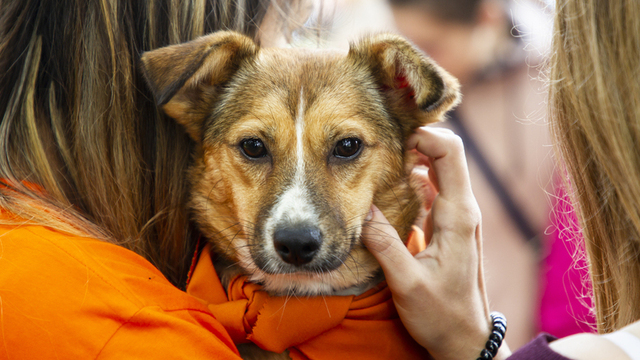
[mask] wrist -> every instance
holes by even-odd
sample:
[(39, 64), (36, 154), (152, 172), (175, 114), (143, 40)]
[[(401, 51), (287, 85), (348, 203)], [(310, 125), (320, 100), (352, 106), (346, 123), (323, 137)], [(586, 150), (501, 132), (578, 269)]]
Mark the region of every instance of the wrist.
[(471, 318), (467, 318), (457, 323), (456, 330), (452, 332), (447, 332), (438, 339), (434, 339), (430, 344), (423, 344), (430, 352), (432, 356), (436, 360), (459, 360), (463, 359), (476, 360), (483, 349), (492, 331), (492, 319), (486, 315), (489, 313), (480, 312)]
[[(496, 312), (492, 312), (490, 316), (491, 318), (491, 331), (485, 343), (484, 349), (481, 350), (476, 360), (497, 360), (505, 355), (507, 351), (500, 351), (503, 344), (507, 329), (507, 322), (506, 318), (502, 313)], [(500, 352), (500, 356), (498, 356)]]

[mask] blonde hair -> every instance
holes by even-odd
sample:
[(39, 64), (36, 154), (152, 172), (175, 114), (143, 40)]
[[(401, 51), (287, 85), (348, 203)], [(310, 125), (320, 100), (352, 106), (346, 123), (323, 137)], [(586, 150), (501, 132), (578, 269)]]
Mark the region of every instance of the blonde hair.
[(570, 184), (583, 230), (593, 286), (598, 332), (607, 333), (640, 319), (640, 80), (640, 2), (629, 0), (558, 0), (550, 77), (551, 128), (559, 152), (570, 176)]
[(70, 234), (93, 237), (121, 245), (146, 257), (175, 284), (183, 285), (193, 238), (199, 235), (190, 226), (186, 202), (187, 190), (184, 172), (189, 163), (193, 144), (181, 127), (158, 111), (139, 69), (139, 56), (143, 51), (188, 40), (219, 29), (237, 30), (254, 37), (271, 1), (264, 0), (244, 0), (226, 1), (204, 0), (176, 1), (85, 0), (47, 1), (24, 0), (20, 1), (0, 1), (0, 182), (0, 208), (19, 216), (20, 220), (3, 216), (3, 223), (30, 222), (51, 227)]

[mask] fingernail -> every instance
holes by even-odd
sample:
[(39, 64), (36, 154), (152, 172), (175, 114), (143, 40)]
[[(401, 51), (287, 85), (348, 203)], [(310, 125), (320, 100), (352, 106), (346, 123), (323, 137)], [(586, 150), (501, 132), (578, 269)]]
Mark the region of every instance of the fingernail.
[(412, 169), (413, 173), (424, 177), (428, 177), (429, 171), (429, 170), (427, 167), (423, 166), (417, 166)]
[(365, 221), (368, 221), (372, 220), (373, 216), (373, 211), (371, 207), (368, 213), (365, 218)]

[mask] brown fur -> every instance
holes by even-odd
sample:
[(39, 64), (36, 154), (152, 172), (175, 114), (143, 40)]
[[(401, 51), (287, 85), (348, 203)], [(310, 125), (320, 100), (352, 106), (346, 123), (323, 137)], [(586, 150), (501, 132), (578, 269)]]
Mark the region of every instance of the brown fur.
[[(348, 53), (294, 49), (261, 49), (247, 37), (231, 32), (219, 32), (190, 42), (145, 53), (142, 58), (145, 74), (164, 111), (181, 123), (198, 145), (189, 176), (192, 186), (191, 205), (195, 219), (203, 233), (214, 245), (217, 262), (223, 282), (238, 271), (246, 272), (275, 294), (325, 294), (358, 293), (379, 279), (379, 265), (359, 240), (364, 220), (372, 203), (377, 205), (405, 241), (421, 207), (421, 201), (405, 169), (404, 141), (417, 127), (437, 121), (459, 101), (458, 82), (399, 36), (384, 34), (369, 37), (352, 45)], [(286, 189), (291, 188), (300, 166), (296, 151), (297, 137), (296, 119), (304, 118), (302, 141), (304, 149), (304, 183), (309, 194), (309, 205), (318, 215), (317, 225), (322, 234), (322, 247), (311, 263), (296, 267), (285, 264), (275, 255), (269, 234), (269, 219), (274, 216), (274, 207)], [(362, 142), (362, 152), (348, 161), (332, 155), (336, 142), (346, 138), (359, 138)], [(248, 138), (262, 139), (270, 154), (266, 158), (250, 159), (243, 155), (239, 143)]]

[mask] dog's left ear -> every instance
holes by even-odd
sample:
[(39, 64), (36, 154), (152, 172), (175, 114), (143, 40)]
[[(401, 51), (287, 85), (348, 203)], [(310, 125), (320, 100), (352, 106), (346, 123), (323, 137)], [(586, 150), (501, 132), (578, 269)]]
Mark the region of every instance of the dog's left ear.
[(351, 44), (348, 57), (358, 66), (368, 67), (375, 78), (393, 116), (399, 121), (405, 139), (418, 127), (441, 120), (444, 113), (458, 104), (460, 100), (459, 85), (458, 81), (402, 37), (391, 34), (378, 34)]
[(254, 58), (259, 50), (258, 45), (251, 39), (239, 33), (228, 31), (220, 31), (198, 38), (189, 42), (165, 47), (143, 53), (141, 59), (143, 74), (156, 99), (157, 105), (161, 107), (167, 115), (173, 118), (184, 127), (189, 135), (197, 142), (202, 141), (203, 131), (202, 126), (211, 109), (211, 105), (217, 100), (221, 86), (232, 78), (239, 68)]

